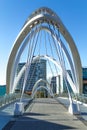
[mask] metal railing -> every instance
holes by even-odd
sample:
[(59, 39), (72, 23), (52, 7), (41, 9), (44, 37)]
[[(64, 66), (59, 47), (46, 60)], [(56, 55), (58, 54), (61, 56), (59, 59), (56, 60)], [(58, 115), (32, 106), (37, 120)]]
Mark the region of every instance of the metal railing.
[(79, 101), (83, 103), (86, 103), (87, 105), (87, 95), (85, 94), (77, 94), (76, 96), (74, 95), (72, 96), (75, 100), (76, 98), (78, 102)]
[[(83, 103), (87, 104), (87, 94), (73, 94), (72, 92), (71, 96), (73, 100), (74, 100), (74, 99)], [(68, 98), (68, 93), (65, 92), (65, 93), (60, 94), (56, 96), (57, 98), (57, 96), (60, 97), (64, 97)]]
[[(0, 107), (1, 107), (12, 102), (17, 101), (15, 100), (20, 99), (21, 95), (21, 93), (14, 93), (10, 94), (7, 95), (6, 93), (5, 95), (0, 97)], [(29, 96), (25, 94), (24, 93), (23, 97), (28, 98), (29, 98)]]

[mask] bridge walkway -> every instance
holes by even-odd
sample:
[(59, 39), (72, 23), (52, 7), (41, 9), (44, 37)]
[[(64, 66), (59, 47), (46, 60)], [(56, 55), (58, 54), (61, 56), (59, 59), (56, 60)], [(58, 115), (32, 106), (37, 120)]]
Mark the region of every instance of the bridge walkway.
[(2, 130), (30, 130), (28, 129), (33, 130), (57, 130), (59, 129), (64, 130), (69, 129), (67, 130), (75, 129), (73, 130), (77, 129), (82, 130), (87, 130), (87, 126), (80, 120), (75, 116), (72, 115), (68, 113), (67, 109), (61, 104), (55, 100), (51, 98), (49, 98), (45, 99), (41, 98), (39, 99), (35, 99), (31, 105), (23, 115), (19, 117), (7, 124), (7, 126)]

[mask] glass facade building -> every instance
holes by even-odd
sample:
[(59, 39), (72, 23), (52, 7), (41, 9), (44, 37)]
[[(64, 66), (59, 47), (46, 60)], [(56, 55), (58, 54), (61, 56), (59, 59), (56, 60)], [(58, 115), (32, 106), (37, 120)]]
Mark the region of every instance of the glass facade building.
[(6, 94), (6, 85), (0, 85), (0, 96), (2, 96)]
[[(23, 76), (22, 74), (21, 78), (18, 83), (16, 88), (16, 92), (18, 90), (21, 90), (23, 86), (24, 78), (25, 73), (23, 73)], [(19, 63), (18, 66), (16, 76), (17, 76), (20, 71), (25, 64), (25, 62), (23, 63)]]
[(87, 94), (87, 67), (83, 67), (85, 68), (82, 68), (83, 75), (82, 79), (83, 77), (83, 94)]
[[(36, 62), (32, 63), (31, 63), (28, 75), (25, 87), (25, 91), (27, 91), (31, 92), (34, 85), (39, 79), (43, 79), (46, 80), (46, 60), (42, 59), (38, 60)], [(23, 86), (24, 81), (25, 73), (24, 73), (21, 78), (17, 86), (16, 90), (21, 90)], [(17, 72), (17, 76), (18, 74), (21, 69), (25, 64), (26, 63), (19, 63), (18, 65)], [(45, 86), (47, 85), (43, 82), (42, 82), (38, 85), (41, 86)]]
[(56, 93), (56, 89), (57, 85), (56, 80), (56, 76), (53, 76), (51, 79), (51, 87), (53, 91), (53, 93)]
[[(87, 67), (83, 67), (82, 70), (82, 74), (83, 84), (82, 88), (83, 86), (83, 94), (87, 94)], [(67, 70), (67, 71), (71, 78), (72, 79), (71, 71), (69, 70)], [(63, 81), (64, 90), (66, 90), (66, 88), (65, 81)], [(72, 90), (68, 82), (67, 83), (67, 84), (69, 87), (70, 92), (72, 92)]]
[[(47, 70), (46, 69), (46, 60), (42, 59), (39, 60), (34, 63), (31, 63), (30, 69), (29, 72), (26, 83), (25, 90), (26, 91), (32, 91), (32, 89), (34, 85), (36, 82), (37, 81), (40, 79), (44, 79), (45, 80), (47, 79), (46, 74)], [(59, 79), (59, 77), (54, 76), (51, 78), (51, 82), (50, 83), (53, 90), (53, 93), (59, 93), (60, 89), (59, 91), (59, 86), (61, 86), (61, 79)], [(83, 78), (82, 76), (83, 82), (83, 94), (87, 94), (87, 67), (83, 67), (82, 70), (83, 75), (82, 73)], [(23, 74), (18, 84), (16, 89), (21, 90), (23, 86), (24, 80), (24, 75), (26, 74)], [(17, 76), (18, 74), (21, 69), (25, 64), (26, 63), (19, 63), (18, 65), (17, 72)], [(66, 92), (67, 91), (66, 84), (63, 78), (63, 92)], [(43, 82), (42, 82), (38, 85), (41, 86), (45, 86), (47, 85)], [(67, 71), (71, 78), (72, 79), (71, 71), (69, 70), (67, 70)], [(72, 90), (68, 82), (67, 83), (67, 84), (69, 87), (70, 92), (72, 92)]]
[(61, 76), (59, 75), (55, 76), (53, 76), (51, 77), (51, 81), (50, 85), (51, 83), (51, 87), (52, 89), (54, 94), (59, 94), (61, 92), (60, 87), (62, 86), (61, 81)]

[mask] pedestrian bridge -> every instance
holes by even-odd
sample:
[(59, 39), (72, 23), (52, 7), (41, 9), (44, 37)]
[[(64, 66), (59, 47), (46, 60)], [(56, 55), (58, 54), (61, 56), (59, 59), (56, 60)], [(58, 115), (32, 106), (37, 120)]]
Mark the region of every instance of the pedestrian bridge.
[[(60, 19), (57, 14), (50, 9), (46, 7), (42, 7), (44, 8), (37, 9), (34, 13), (29, 16), (18, 35), (15, 41), (14, 42), (13, 47), (10, 54), (7, 66), (7, 74), (6, 79), (7, 89), (7, 93), (12, 93), (14, 92), (17, 85), (24, 72), (25, 72), (25, 78), (24, 83), (22, 87), (23, 88), (22, 90), (24, 91), (29, 70), (30, 70), (31, 63), (35, 61), (36, 64), (37, 60), (34, 60), (34, 57), (38, 57), (37, 59), (39, 60), (43, 58), (48, 61), (48, 73), (51, 73), (53, 76), (53, 73), (56, 73), (56, 75), (59, 75), (59, 73), (58, 69), (60, 69), (64, 80), (69, 82), (71, 88), (74, 93), (82, 93), (82, 69), (80, 57), (74, 41), (70, 34)], [(17, 69), (18, 65), (21, 61), (24, 50), (28, 51), (26, 63), (24, 68), (17, 76)], [(71, 72), (71, 78), (68, 74), (67, 76), (67, 70), (68, 68)], [(50, 60), (51, 61), (53, 62), (55, 67), (51, 66)], [(69, 89), (67, 85), (67, 90), (70, 96), (70, 94)], [(26, 48), (27, 48), (29, 49), (26, 50)], [(33, 76), (33, 71), (32, 74)], [(54, 62), (55, 60), (55, 64)], [(57, 63), (57, 67), (56, 65)]]
[[(15, 117), (14, 117), (12, 112), (11, 114), (11, 107), (13, 107), (13, 104), (11, 104), (7, 107), (4, 108), (0, 113), (1, 117), (0, 120), (0, 124), (2, 121), (3, 125), (1, 123), (0, 127), (0, 129), (2, 125), (3, 130), (9, 130), (7, 129), (15, 130), (13, 129), (19, 130), (19, 129), (23, 130), (27, 130), (29, 127), (32, 130), (38, 129), (36, 130), (42, 129), (40, 130), (48, 129), (52, 130), (65, 129), (82, 129), (86, 130), (87, 128), (87, 106), (80, 104), (79, 103), (81, 111), (81, 115), (74, 116), (70, 115), (67, 111), (69, 104), (68, 98), (64, 98), (62, 97), (60, 98), (55, 99), (53, 98), (37, 98), (32, 101), (32, 102), (27, 108), (23, 115)], [(26, 100), (25, 100), (26, 102), (28, 101)], [(4, 113), (6, 114), (1, 114)], [(6, 126), (5, 124), (6, 122)]]
[[(17, 110), (16, 107), (20, 107), (24, 109), (29, 105), (32, 106), (32, 113), (29, 106), (29, 113), (19, 110), (19, 112), (18, 116), (22, 114), (24, 114), (25, 115), (21, 117), (17, 123), (23, 121), (27, 126), (27, 122), (31, 122), (33, 124), (30, 126), (33, 130), (36, 125), (37, 127), (36, 121), (38, 124), (42, 123), (42, 125), (38, 125), (38, 127), (42, 129), (43, 124), (46, 123), (44, 127), (43, 128), (45, 129), (47, 125), (50, 129), (52, 129), (51, 125), (55, 129), (61, 128), (70, 129), (78, 128), (78, 120), (76, 117), (72, 117), (67, 113), (65, 108), (60, 104), (58, 100), (60, 96), (64, 97), (68, 97), (68, 99), (64, 101), (65, 100), (60, 100), (65, 104), (67, 104), (67, 100), (68, 100), (67, 111), (71, 113), (72, 114), (80, 114), (80, 109), (78, 104), (78, 100), (82, 102), (84, 96), (82, 94), (83, 89), (82, 82), (82, 69), (80, 57), (75, 43), (72, 37), (64, 25), (59, 17), (55, 12), (50, 9), (46, 7), (43, 7), (38, 9), (30, 15), (21, 29), (17, 37), (14, 42), (8, 61), (7, 66), (6, 79), (7, 91), (7, 95), (5, 95), (3, 99), (0, 99), (0, 103), (1, 107), (6, 106), (5, 104), (13, 103), (17, 101), (17, 103), (14, 108), (15, 109)], [(43, 75), (45, 72), (45, 77), (40, 77), (39, 73), (36, 77), (34, 73), (35, 67), (33, 68), (32, 72), (32, 74), (30, 70), (32, 64), (36, 64), (42, 60), (43, 58), (46, 62), (46, 68), (43, 72)], [(49, 82), (48, 77), (50, 75), (52, 79), (52, 76), (56, 76), (56, 77), (60, 75), (61, 82), (60, 82), (59, 86), (56, 86), (56, 93), (53, 92), (53, 89)], [(34, 99), (37, 92), (42, 89), (45, 89), (48, 93), (51, 98), (41, 99)], [(30, 102), (24, 103), (25, 90), (29, 91), (31, 86), (30, 83), (33, 82), (33, 78), (34, 80), (34, 83), (31, 90), (31, 95), (27, 95), (26, 99), (33, 100), (33, 101), (32, 105), (30, 105)], [(25, 61), (25, 65), (21, 68), (19, 72), (18, 71), (18, 66), (24, 59)], [(24, 74), (24, 77), (23, 82), (21, 86), (18, 86), (18, 84), (23, 76)], [(15, 93), (15, 91), (17, 87), (19, 87), (19, 93)], [(27, 78), (29, 82), (27, 86), (26, 87)], [(28, 79), (28, 75), (31, 73), (30, 78)], [(18, 124), (18, 129), (22, 129)], [(75, 124), (75, 127), (72, 122), (72, 121), (72, 119)], [(70, 72), (70, 76), (69, 74), (67, 70), (71, 71)], [(15, 130), (16, 124), (13, 127)], [(39, 69), (38, 69), (37, 73), (41, 70)], [(70, 124), (68, 124), (69, 119), (70, 120)], [(83, 126), (81, 122), (81, 128)], [(67, 87), (64, 87), (64, 83), (65, 85)], [(33, 115), (34, 119), (32, 117)], [(43, 117), (44, 121), (42, 119)], [(35, 124), (35, 126), (32, 125)], [(63, 116), (64, 113), (64, 118)], [(77, 124), (76, 122), (77, 119)]]

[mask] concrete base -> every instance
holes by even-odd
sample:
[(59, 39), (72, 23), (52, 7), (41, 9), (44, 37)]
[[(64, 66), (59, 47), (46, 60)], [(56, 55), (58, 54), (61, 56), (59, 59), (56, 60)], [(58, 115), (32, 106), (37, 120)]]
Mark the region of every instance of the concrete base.
[(24, 104), (21, 102), (16, 102), (14, 105), (14, 115), (16, 116), (23, 115), (24, 111)]
[(80, 114), (80, 112), (78, 108), (78, 105), (77, 104), (72, 102), (72, 104), (71, 102), (68, 110), (70, 114), (71, 112), (72, 116), (74, 114)]

